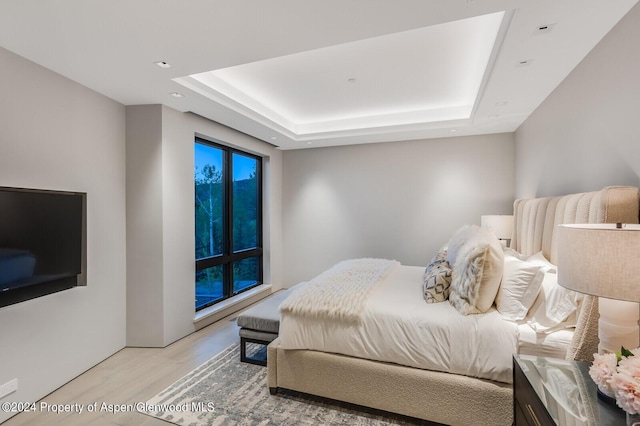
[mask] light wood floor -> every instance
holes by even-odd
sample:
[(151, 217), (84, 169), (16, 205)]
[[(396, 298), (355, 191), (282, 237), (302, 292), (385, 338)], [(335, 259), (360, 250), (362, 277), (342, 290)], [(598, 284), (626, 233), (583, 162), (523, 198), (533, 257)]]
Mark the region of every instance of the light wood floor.
[[(42, 399), (50, 404), (81, 404), (85, 407), (96, 402), (100, 405), (104, 402), (108, 404), (133, 404), (146, 401), (171, 384), (233, 343), (239, 341), (238, 332), (234, 314), (184, 338), (164, 348), (125, 348)], [(2, 426), (33, 425), (120, 425), (124, 426), (137, 425), (155, 425), (168, 426), (166, 422), (135, 412), (113, 413), (89, 413), (85, 410), (81, 414), (32, 412), (19, 414), (4, 422)]]

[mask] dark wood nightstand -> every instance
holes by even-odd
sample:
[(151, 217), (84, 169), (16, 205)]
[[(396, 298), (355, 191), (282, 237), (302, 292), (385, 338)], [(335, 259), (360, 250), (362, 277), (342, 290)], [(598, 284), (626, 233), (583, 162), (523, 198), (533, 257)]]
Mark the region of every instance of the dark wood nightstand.
[(515, 425), (543, 426), (552, 425), (566, 426), (571, 425), (626, 425), (625, 414), (621, 409), (607, 405), (598, 399), (596, 386), (588, 374), (590, 363), (563, 360), (551, 358), (522, 355), (513, 356), (514, 419)]

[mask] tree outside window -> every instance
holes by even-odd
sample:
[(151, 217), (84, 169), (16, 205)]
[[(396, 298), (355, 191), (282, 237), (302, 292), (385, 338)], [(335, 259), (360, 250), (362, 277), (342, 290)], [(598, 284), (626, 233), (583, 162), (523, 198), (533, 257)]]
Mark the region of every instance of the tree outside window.
[(194, 185), (195, 189), (195, 250), (196, 272), (195, 282), (197, 311), (262, 283), (262, 209), (261, 158), (227, 147), (197, 138), (195, 145)]

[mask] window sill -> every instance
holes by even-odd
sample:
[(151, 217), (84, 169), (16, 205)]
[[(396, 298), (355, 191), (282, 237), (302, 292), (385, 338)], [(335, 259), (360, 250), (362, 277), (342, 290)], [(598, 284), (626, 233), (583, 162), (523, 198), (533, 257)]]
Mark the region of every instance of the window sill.
[[(233, 312), (233, 307), (240, 304), (248, 299), (255, 297), (263, 293), (270, 293), (272, 287), (271, 284), (262, 284), (252, 289), (248, 290), (214, 305), (197, 312), (196, 313), (193, 322), (197, 323), (227, 310), (229, 315)], [(242, 309), (241, 305), (238, 309)]]

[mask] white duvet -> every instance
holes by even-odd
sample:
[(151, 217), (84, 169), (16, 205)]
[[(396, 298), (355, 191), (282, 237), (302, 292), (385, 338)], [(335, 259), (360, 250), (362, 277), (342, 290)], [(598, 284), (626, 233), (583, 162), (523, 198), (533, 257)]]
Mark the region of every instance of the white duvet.
[(283, 349), (310, 349), (393, 363), (430, 370), (434, 370), (511, 383), (512, 379), (512, 355), (518, 351), (518, 328), (516, 324), (502, 319), (501, 315), (493, 309), (484, 314), (463, 316), (447, 302), (428, 304), (423, 299), (422, 291), (423, 267), (395, 265), (368, 295), (360, 323), (347, 323), (336, 320), (316, 319), (282, 313), (279, 334)]

